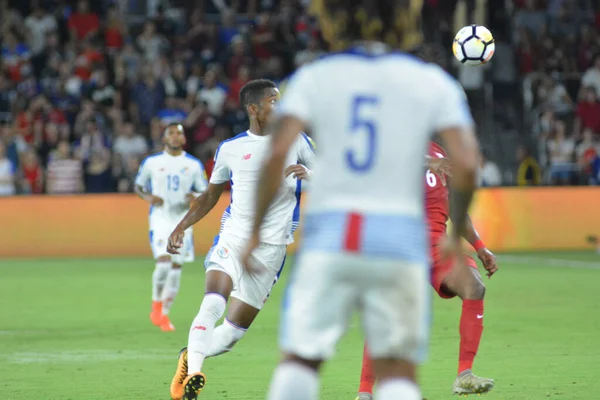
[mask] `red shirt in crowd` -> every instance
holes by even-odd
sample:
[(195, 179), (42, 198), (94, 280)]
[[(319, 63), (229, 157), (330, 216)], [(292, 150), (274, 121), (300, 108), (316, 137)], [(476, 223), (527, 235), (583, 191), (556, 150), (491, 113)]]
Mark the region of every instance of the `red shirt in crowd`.
[(596, 102), (580, 102), (577, 107), (576, 114), (579, 118), (581, 122), (581, 129), (589, 128), (596, 132), (600, 132), (600, 103)]
[(93, 13), (82, 14), (75, 11), (69, 18), (68, 22), (68, 26), (69, 30), (76, 32), (77, 38), (80, 40), (86, 37), (90, 32), (97, 31), (100, 26), (100, 21), (97, 15)]

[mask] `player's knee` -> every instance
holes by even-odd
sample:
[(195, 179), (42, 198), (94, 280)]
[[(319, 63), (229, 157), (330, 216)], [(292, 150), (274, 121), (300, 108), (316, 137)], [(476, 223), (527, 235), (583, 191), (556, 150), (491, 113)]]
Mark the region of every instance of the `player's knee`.
[(282, 363), (290, 362), (299, 364), (303, 366), (314, 370), (318, 372), (322, 364), (323, 360), (308, 360), (296, 355), (287, 353), (283, 355)]
[(468, 292), (467, 292), (465, 297), (469, 299), (476, 300), (480, 300), (484, 299), (486, 288), (484, 284), (480, 281), (476, 279), (474, 279), (472, 283), (469, 285)]
[(205, 296), (200, 307), (199, 314), (207, 314), (216, 319), (221, 318), (225, 310), (226, 306), (226, 301), (224, 297), (220, 295), (211, 293)]
[(156, 260), (158, 262), (171, 262), (171, 256), (169, 255), (161, 255), (163, 256), (159, 256)]

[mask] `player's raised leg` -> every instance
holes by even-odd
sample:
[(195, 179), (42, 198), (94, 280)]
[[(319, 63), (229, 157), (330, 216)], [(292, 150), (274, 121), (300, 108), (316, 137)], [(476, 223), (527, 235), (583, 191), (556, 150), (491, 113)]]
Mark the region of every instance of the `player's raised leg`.
[(162, 315), (160, 327), (163, 331), (174, 331), (175, 329), (169, 318), (169, 314), (173, 303), (179, 291), (182, 271), (182, 264), (173, 262), (172, 266), (168, 272), (162, 293), (161, 300), (162, 310), (161, 308)]
[(243, 337), (258, 314), (260, 310), (236, 298), (233, 297), (230, 299), (228, 312), (224, 322), (215, 329), (213, 341), (210, 349), (206, 357), (212, 357), (217, 356), (232, 350), (236, 343), (240, 341)]
[(473, 374), (472, 370), (474, 360), (478, 350), (483, 330), (485, 286), (477, 269), (474, 259), (468, 258), (469, 266), (461, 265), (455, 266), (443, 280), (440, 290), (445, 294), (459, 296), (462, 300), (462, 310), (459, 329), (460, 333), (458, 375), (453, 384), (453, 393), (459, 394), (486, 393), (493, 389), (494, 383), (493, 379), (479, 377)]

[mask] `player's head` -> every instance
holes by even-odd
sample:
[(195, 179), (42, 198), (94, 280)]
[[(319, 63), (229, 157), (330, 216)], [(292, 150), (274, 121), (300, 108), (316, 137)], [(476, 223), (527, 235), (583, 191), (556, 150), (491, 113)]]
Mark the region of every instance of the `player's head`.
[(186, 142), (185, 132), (183, 126), (179, 123), (169, 123), (166, 127), (163, 133), (163, 141), (168, 150), (177, 151), (182, 150)]
[(319, 18), (325, 39), (330, 42), (334, 49), (342, 49), (350, 46), (352, 42), (361, 41), (376, 41), (385, 43), (394, 48), (410, 49), (417, 45), (421, 42), (420, 18), (422, 10), (423, 0), (312, 0), (313, 11)]
[(260, 127), (267, 125), (266, 124), (279, 98), (279, 91), (274, 82), (266, 79), (257, 79), (249, 82), (243, 86), (240, 92), (240, 102), (247, 112), (250, 119), (256, 121)]

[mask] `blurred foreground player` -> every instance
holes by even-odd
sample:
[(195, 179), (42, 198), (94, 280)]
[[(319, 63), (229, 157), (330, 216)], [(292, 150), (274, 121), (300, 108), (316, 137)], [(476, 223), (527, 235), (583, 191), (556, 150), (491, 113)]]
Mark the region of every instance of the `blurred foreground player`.
[[(303, 133), (286, 156), (285, 182), (278, 186), (277, 198), (268, 210), (260, 247), (253, 255), (254, 271), (246, 271), (241, 262), (243, 252), (251, 233), (257, 182), (263, 161), (269, 154), (271, 138), (267, 135), (264, 129), (279, 98), (279, 91), (272, 81), (260, 79), (248, 82), (240, 91), (240, 102), (246, 108), (250, 121), (249, 130), (221, 143), (215, 155), (215, 164), (207, 190), (195, 200), (190, 210), (174, 230), (169, 239), (169, 252), (177, 254), (184, 244), (184, 232), (210, 212), (217, 203), (227, 183), (231, 181), (231, 203), (223, 215), (221, 229), (205, 259), (205, 292), (199, 311), (190, 328), (187, 347), (180, 352), (177, 369), (170, 387), (171, 397), (175, 400), (196, 398), (207, 381), (202, 371), (205, 359), (228, 352), (244, 335), (262, 308), (285, 263), (287, 245), (293, 242), (293, 234), (299, 223), (300, 199), (303, 179), (307, 179), (314, 154), (312, 141)], [(228, 304), (227, 316), (220, 326), (214, 327), (224, 314)]]
[[(472, 365), (478, 349), (483, 329), (484, 301), (485, 288), (475, 262), (471, 257), (467, 257), (468, 267), (460, 265), (453, 269), (453, 264), (443, 258), (442, 247), (446, 238), (446, 226), (448, 219), (448, 189), (445, 183), (446, 177), (427, 170), (425, 178), (426, 197), (425, 201), (427, 218), (428, 217), (432, 264), (431, 283), (441, 298), (460, 297), (463, 301), (460, 325), (460, 338), (458, 373), (453, 385), (453, 394), (469, 394), (490, 392), (494, 385), (493, 379), (478, 377), (472, 373)], [(487, 272), (489, 278), (498, 270), (495, 257), (487, 248), (473, 226), (471, 221), (468, 217), (464, 237), (475, 249)], [(368, 352), (365, 346), (359, 391), (357, 400), (371, 400), (375, 378)], [(438, 144), (431, 142), (428, 156), (432, 158), (446, 158), (446, 153)]]
[(183, 150), (186, 140), (183, 128), (179, 123), (172, 123), (165, 128), (163, 136), (164, 151), (147, 157), (142, 163), (135, 181), (135, 193), (150, 204), (149, 227), (150, 243), (155, 260), (155, 269), (152, 276), (152, 310), (150, 316), (151, 322), (165, 331), (171, 331), (175, 329), (168, 316), (173, 302), (179, 290), (183, 262), (193, 262), (194, 254), (192, 231), (188, 230), (185, 235), (185, 249), (178, 255), (172, 255), (167, 252), (167, 243), (169, 235), (188, 209), (195, 196), (205, 190), (207, 185), (204, 167), (200, 161)]
[(405, 0), (314, 0), (314, 5), (325, 34), (333, 47), (343, 51), (304, 66), (290, 79), (273, 126), (272, 153), (266, 161), (259, 181), (255, 220), (245, 264), (250, 271), (253, 267), (251, 257), (261, 240), (264, 217), (282, 181), (286, 155), (302, 130), (311, 129), (320, 145), (306, 213), (303, 241), (284, 301), (280, 339), (284, 359), (275, 371), (268, 396), (268, 400), (312, 400), (318, 398), (320, 365), (333, 355), (336, 344), (346, 330), (355, 311), (360, 312), (366, 340), (373, 356), (373, 367), (379, 379), (377, 397), (383, 400), (421, 400), (420, 390), (415, 381), (417, 365), (423, 360), (428, 340), (429, 303), (427, 289), (429, 277), (423, 204), (422, 167), (430, 136), (438, 132), (456, 163), (452, 183), (451, 215), (455, 224), (447, 250), (456, 262), (464, 262), (460, 245), (474, 188), (478, 152), (470, 115), (464, 95), (457, 83), (437, 66), (426, 64), (411, 56), (390, 50), (411, 40), (420, 10), (418, 5)]

